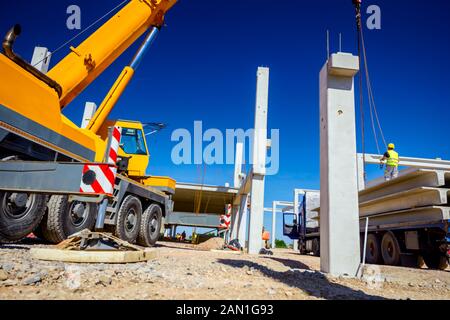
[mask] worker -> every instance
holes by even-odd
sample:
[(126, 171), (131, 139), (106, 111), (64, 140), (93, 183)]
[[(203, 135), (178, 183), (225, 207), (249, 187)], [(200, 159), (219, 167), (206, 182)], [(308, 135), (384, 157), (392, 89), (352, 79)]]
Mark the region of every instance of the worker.
[(263, 226), (262, 237), (262, 239), (264, 243), (264, 247), (267, 249), (269, 249), (269, 245), (268, 242), (270, 239), (270, 233), (268, 231), (267, 232)]
[(385, 181), (389, 181), (398, 177), (399, 155), (395, 150), (395, 146), (392, 142), (388, 146), (388, 151), (385, 153), (380, 161), (382, 165), (386, 162), (385, 175)]

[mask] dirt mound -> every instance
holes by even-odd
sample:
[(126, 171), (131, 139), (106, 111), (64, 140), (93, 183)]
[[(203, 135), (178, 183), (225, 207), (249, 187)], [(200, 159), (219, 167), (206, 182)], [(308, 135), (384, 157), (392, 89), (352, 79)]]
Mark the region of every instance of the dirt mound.
[(197, 249), (202, 250), (218, 250), (223, 249), (225, 243), (223, 238), (217, 237), (216, 238), (212, 238), (202, 243), (197, 246)]

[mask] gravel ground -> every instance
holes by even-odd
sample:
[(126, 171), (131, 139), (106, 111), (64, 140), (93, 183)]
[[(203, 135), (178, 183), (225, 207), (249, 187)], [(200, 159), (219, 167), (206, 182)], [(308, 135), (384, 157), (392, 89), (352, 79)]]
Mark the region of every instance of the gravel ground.
[(10, 245), (0, 246), (0, 300), (9, 299), (30, 299), (34, 300), (51, 299), (137, 299), (141, 300), (176, 299), (224, 300), (265, 299), (294, 299), (298, 300), (323, 299), (450, 299), (450, 271), (438, 271), (381, 266), (367, 266), (362, 280), (330, 277), (318, 272), (320, 259), (310, 256), (302, 256), (290, 250), (275, 250), (274, 256), (258, 256), (238, 255), (227, 252), (198, 251), (191, 245), (172, 243), (162, 243), (155, 249), (157, 258), (148, 262), (124, 265), (89, 264), (74, 264), (39, 261), (31, 258), (29, 252), (30, 244)]

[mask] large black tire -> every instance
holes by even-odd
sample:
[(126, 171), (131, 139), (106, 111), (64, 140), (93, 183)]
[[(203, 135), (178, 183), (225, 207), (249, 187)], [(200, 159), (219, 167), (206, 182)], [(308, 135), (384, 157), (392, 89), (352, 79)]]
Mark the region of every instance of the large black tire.
[(150, 247), (155, 245), (159, 239), (161, 233), (162, 221), (162, 211), (161, 207), (157, 204), (151, 204), (145, 211), (142, 216), (142, 217), (138, 239), (138, 243), (142, 246)]
[(67, 196), (53, 195), (48, 202), (48, 211), (46, 218), (40, 226), (44, 239), (52, 243), (58, 243), (65, 240), (70, 236), (85, 229), (92, 230), (95, 224), (97, 212), (97, 205), (90, 203), (83, 203), (75, 201), (69, 202)]
[(121, 239), (130, 243), (135, 243), (139, 233), (142, 217), (142, 205), (139, 199), (133, 196), (129, 195), (123, 201), (120, 207), (117, 218), (115, 233), (117, 237)]
[(320, 257), (320, 242), (318, 238), (316, 238), (312, 240), (312, 252), (314, 256), (319, 257)]
[(382, 257), (380, 247), (380, 241), (378, 237), (374, 234), (368, 234), (367, 238), (366, 257), (366, 262), (369, 264), (380, 264), (382, 261)]
[(392, 232), (386, 232), (383, 237), (382, 239), (381, 246), (381, 251), (384, 263), (387, 265), (397, 266), (400, 265), (401, 261), (401, 253), (399, 244), (395, 236)]
[(43, 195), (6, 192), (0, 192), (0, 242), (6, 243), (17, 242), (23, 239), (35, 230), (41, 221), (45, 213), (47, 197)]
[(447, 257), (438, 251), (434, 252), (423, 253), (423, 257), (424, 261), (426, 265), (429, 269), (441, 270), (445, 270), (448, 268), (449, 264)]

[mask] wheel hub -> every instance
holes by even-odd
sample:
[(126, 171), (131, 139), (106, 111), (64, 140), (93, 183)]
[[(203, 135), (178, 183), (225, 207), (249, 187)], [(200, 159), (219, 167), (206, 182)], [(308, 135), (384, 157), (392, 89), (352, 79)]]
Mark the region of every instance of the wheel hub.
[(72, 204), (70, 212), (71, 214), (71, 221), (75, 226), (79, 226), (80, 225), (84, 222), (86, 215), (86, 208), (85, 204), (77, 202)]
[(131, 231), (132, 230), (133, 230), (136, 224), (136, 215), (134, 210), (130, 210), (127, 216), (126, 222), (125, 226), (126, 225), (127, 230)]
[(27, 203), (28, 199), (28, 195), (24, 193), (13, 193), (10, 198), (10, 201), (14, 203), (15, 206), (20, 207), (25, 207)]
[(32, 205), (32, 201), (33, 197), (27, 194), (21, 193), (6, 193), (2, 200), (2, 210), (5, 215), (12, 219), (21, 219), (29, 213), (29, 209)]
[(153, 216), (153, 217), (150, 224), (150, 229), (151, 233), (154, 233), (156, 231), (158, 224), (157, 220), (155, 216)]

